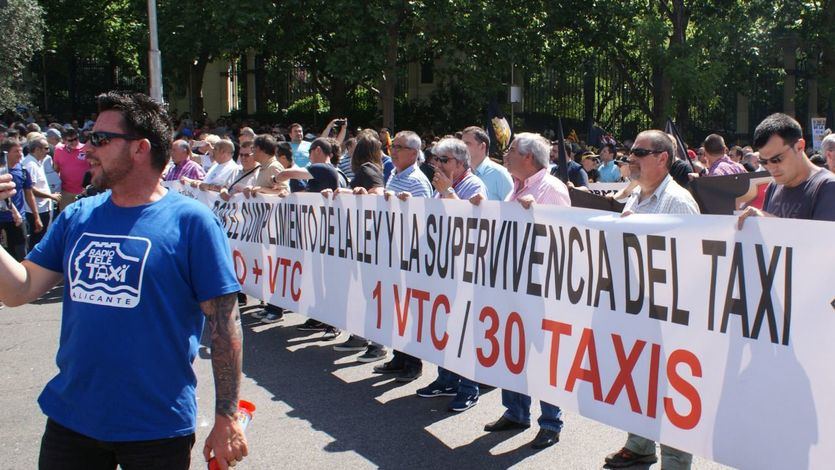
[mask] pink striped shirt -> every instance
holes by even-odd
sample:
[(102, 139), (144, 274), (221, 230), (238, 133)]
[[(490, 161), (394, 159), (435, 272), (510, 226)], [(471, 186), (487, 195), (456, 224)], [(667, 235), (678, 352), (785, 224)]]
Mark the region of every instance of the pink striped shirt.
[(514, 190), (507, 200), (517, 200), (522, 197), (530, 194), (538, 204), (552, 204), (560, 206), (571, 206), (569, 194), (567, 186), (561, 181), (555, 177), (549, 174), (547, 168), (544, 168), (523, 181), (521, 181), (514, 177)]

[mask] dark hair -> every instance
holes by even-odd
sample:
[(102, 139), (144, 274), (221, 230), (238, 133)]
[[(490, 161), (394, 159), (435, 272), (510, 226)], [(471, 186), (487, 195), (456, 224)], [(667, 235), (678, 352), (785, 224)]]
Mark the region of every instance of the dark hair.
[(782, 113), (774, 113), (763, 120), (756, 128), (754, 132), (753, 147), (758, 149), (766, 145), (773, 135), (777, 135), (787, 144), (792, 144), (798, 141), (802, 136), (802, 129), (799, 123), (791, 117)]
[(726, 146), (724, 140), (720, 135), (716, 134), (710, 134), (704, 139), (703, 146), (706, 152), (711, 155), (720, 155), (724, 154)]
[(296, 127), (298, 127), (302, 128), (302, 125), (298, 123), (292, 123), (288, 129), (290, 131), (291, 131)]
[(605, 143), (601, 148), (608, 148), (611, 153), (612, 153), (613, 157), (613, 158), (617, 156), (617, 150), (616, 145), (610, 142), (609, 143)]
[(477, 126), (471, 126), (466, 128), (462, 132), (462, 137), (464, 133), (465, 134), (472, 134), (475, 140), (479, 143), (485, 144), (488, 154), (490, 147), (490, 140), (489, 136), (485, 130)]
[(337, 140), (329, 137), (327, 139), (331, 149), (330, 155), (330, 159), (333, 166), (338, 166), (340, 160), (342, 155), (342, 148)]
[(329, 156), (331, 158), (332, 151), (330, 139), (323, 137), (319, 137), (314, 140), (311, 144), (309, 148), (309, 152), (312, 152), (315, 148), (320, 148), (324, 154)]
[(122, 117), (121, 127), (123, 132), (134, 135), (149, 141), (151, 145), (152, 167), (157, 170), (162, 171), (165, 167), (169, 159), (173, 133), (170, 120), (162, 106), (145, 94), (129, 92), (113, 91), (101, 94), (97, 98), (98, 112), (113, 111), (119, 112)]
[(283, 156), (288, 159), (292, 163), (293, 161), (293, 152), (292, 147), (289, 143), (285, 141), (281, 141), (276, 144), (275, 148), (277, 156)]
[(276, 154), (277, 143), (274, 137), (269, 134), (260, 134), (255, 138), (253, 142), (253, 146), (261, 150), (268, 155), (275, 156)]
[(19, 140), (15, 139), (7, 139), (1, 144), (0, 145), (0, 153), (6, 153), (16, 146), (22, 146), (21, 142)]
[(353, 172), (357, 173), (363, 164), (370, 162), (376, 165), (382, 170), (382, 143), (370, 133), (361, 133), (357, 140), (354, 150), (351, 162), (351, 167)]

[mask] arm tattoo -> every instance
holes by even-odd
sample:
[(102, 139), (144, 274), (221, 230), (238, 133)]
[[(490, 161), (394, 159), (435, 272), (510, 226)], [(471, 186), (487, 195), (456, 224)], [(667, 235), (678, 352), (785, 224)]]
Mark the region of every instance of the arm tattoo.
[(242, 344), (243, 340), (237, 303), (237, 293), (230, 293), (201, 303), (201, 307), (208, 319), (211, 341), (211, 357), (214, 376), (216, 397), (216, 414), (233, 417), (237, 411), (242, 367)]

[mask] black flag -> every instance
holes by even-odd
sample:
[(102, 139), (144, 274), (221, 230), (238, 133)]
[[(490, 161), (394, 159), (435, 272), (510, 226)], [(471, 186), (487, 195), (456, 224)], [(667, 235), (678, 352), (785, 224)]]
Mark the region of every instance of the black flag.
[(557, 176), (563, 183), (568, 184), (568, 158), (565, 146), (565, 141), (561, 117), (558, 122), (557, 136), (558, 138), (558, 149), (559, 153), (558, 160), (558, 172)]
[(677, 152), (680, 158), (686, 160), (689, 164), (691, 172), (696, 172), (695, 166), (693, 164), (692, 160), (687, 152), (687, 148), (676, 127), (672, 120), (669, 117), (666, 122), (665, 128), (665, 132), (668, 134), (673, 135), (676, 141)]

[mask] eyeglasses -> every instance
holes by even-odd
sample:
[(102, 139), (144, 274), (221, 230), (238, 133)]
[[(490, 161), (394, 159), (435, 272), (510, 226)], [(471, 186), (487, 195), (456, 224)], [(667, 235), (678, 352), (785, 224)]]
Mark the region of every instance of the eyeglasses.
[(112, 140), (118, 138), (130, 141), (139, 139), (141, 138), (133, 135), (100, 131), (90, 133), (88, 141), (94, 147), (100, 147), (108, 144)]
[(78, 142), (79, 140), (79, 138), (77, 137), (73, 137), (71, 138), (69, 137), (65, 139), (68, 143), (71, 142)]
[(433, 158), (435, 159), (434, 160), (442, 164), (446, 164), (448, 161), (452, 159), (452, 157), (442, 156), (437, 156)]
[(641, 158), (645, 157), (649, 155), (663, 153), (663, 150), (659, 151), (650, 149), (638, 148), (632, 148), (629, 154)]
[(784, 154), (790, 150), (792, 150), (792, 144), (785, 150), (776, 156), (772, 157), (766, 159), (758, 158), (759, 164), (762, 166), (767, 166), (769, 163), (774, 165), (778, 165), (782, 162), (784, 158)]
[(393, 150), (400, 150), (407, 149), (411, 150), (411, 148), (410, 147), (398, 144), (391, 145)]

